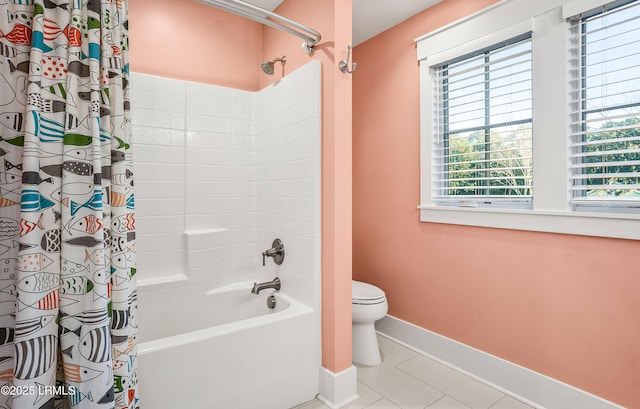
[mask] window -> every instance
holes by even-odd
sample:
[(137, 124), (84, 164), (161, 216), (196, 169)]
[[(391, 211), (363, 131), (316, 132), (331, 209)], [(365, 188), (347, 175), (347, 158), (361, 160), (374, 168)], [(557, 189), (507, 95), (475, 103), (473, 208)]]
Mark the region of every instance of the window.
[(595, 210), (640, 212), (640, 42), (640, 1), (627, 1), (606, 6), (594, 12), (587, 12), (573, 19), (572, 30), (576, 45), (580, 49), (579, 82), (575, 88), (573, 109), (571, 114), (572, 122), (571, 149), (572, 203), (577, 210)]
[(417, 58), (420, 63), (420, 221), (620, 238), (640, 240), (640, 41), (640, 0), (504, 0), (417, 39)]
[(440, 204), (493, 205), (497, 203), (530, 203), (532, 195), (532, 117), (531, 34), (527, 34), (438, 65), (432, 69), (437, 71), (437, 81), (436, 130), (437, 137), (435, 158), (437, 162), (434, 180), (437, 190), (435, 201)]

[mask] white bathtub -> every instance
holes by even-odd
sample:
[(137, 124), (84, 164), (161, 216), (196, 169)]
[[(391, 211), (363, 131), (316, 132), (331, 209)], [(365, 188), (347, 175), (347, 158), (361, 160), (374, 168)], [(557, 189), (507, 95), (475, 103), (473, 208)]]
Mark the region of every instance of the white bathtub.
[[(318, 375), (319, 363), (315, 352), (319, 341), (314, 330), (312, 309), (281, 292), (266, 289), (258, 295), (249, 293), (253, 283), (238, 283), (210, 291), (194, 287), (140, 294), (138, 318), (139, 328), (139, 374), (141, 407), (145, 409), (286, 409), (314, 398), (318, 391)], [(273, 293), (276, 297), (276, 309), (268, 309), (266, 298)]]

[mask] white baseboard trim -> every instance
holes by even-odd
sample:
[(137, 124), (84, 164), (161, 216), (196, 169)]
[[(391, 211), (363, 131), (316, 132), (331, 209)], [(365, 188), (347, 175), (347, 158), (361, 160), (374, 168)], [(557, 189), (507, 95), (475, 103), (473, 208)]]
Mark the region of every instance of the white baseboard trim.
[(561, 409), (569, 408), (592, 409), (624, 409), (623, 407), (562, 382), (438, 334), (392, 316), (387, 316), (375, 324), (379, 334), (402, 344), (419, 353), (434, 359), (441, 363), (466, 374), (473, 378), (536, 408)]
[(359, 398), (357, 391), (357, 368), (354, 366), (338, 373), (334, 373), (323, 367), (320, 368), (320, 390), (317, 398), (327, 406), (332, 409), (338, 409), (343, 407)]

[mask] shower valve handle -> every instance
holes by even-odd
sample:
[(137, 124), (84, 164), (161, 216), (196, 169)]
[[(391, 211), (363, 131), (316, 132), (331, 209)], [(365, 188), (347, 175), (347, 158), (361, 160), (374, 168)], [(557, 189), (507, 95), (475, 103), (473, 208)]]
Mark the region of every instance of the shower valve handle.
[(265, 266), (266, 264), (266, 257), (272, 257), (276, 265), (281, 265), (283, 261), (284, 257), (284, 253), (285, 253), (283, 244), (280, 239), (275, 239), (272, 244), (272, 248), (269, 249), (262, 252), (262, 265)]
[(277, 253), (277, 250), (272, 248), (267, 250), (262, 253), (262, 262), (263, 266), (266, 265), (266, 257), (275, 257)]

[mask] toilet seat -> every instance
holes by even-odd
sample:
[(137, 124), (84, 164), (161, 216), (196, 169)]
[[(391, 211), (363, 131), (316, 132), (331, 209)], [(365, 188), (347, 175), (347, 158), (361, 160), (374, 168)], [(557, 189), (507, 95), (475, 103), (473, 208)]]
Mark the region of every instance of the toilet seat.
[(379, 288), (373, 285), (353, 280), (352, 281), (352, 304), (363, 305), (369, 305), (380, 304), (386, 302), (385, 293)]

